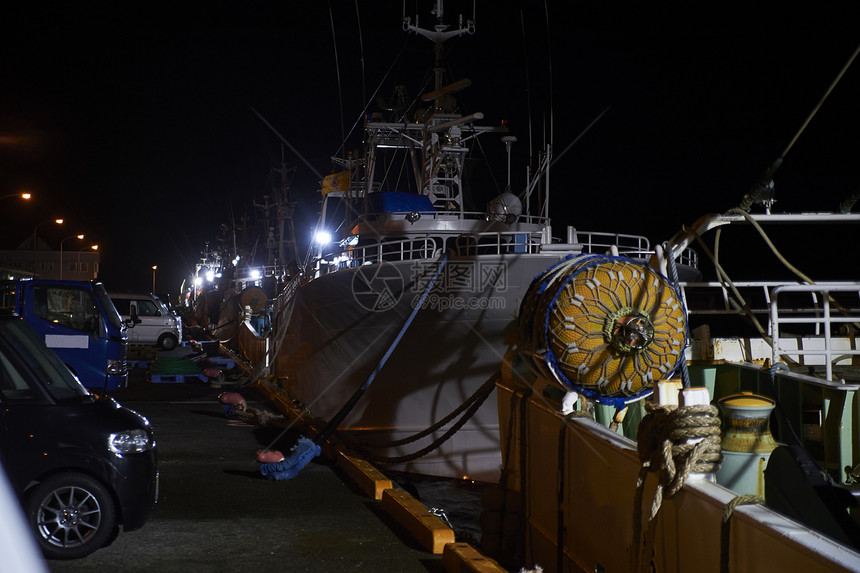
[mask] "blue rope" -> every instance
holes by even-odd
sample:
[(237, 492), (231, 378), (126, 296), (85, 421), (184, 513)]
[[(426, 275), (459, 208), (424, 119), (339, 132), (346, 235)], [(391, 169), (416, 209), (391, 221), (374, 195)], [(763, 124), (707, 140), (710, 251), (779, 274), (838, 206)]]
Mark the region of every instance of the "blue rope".
[[(690, 382), (686, 359), (686, 348), (689, 338), (688, 324), (685, 320), (685, 343), (680, 355), (677, 368), (681, 373), (683, 388), (690, 388)], [(679, 288), (679, 278), (675, 258), (670, 250), (668, 258), (669, 266), (669, 270), (673, 287), (680, 302), (686, 317), (686, 310), (683, 299), (680, 295)]]
[(440, 259), (439, 264), (430, 282), (404, 324), (371, 374), (341, 409), (335, 415), (325, 428), (317, 437), (315, 441), (320, 443), (333, 433), (353, 408), (355, 404), (374, 380), (398, 345), (406, 331), (410, 326), (418, 312), (424, 305), (429, 294), (442, 270), (447, 262), (448, 253), (446, 251)]

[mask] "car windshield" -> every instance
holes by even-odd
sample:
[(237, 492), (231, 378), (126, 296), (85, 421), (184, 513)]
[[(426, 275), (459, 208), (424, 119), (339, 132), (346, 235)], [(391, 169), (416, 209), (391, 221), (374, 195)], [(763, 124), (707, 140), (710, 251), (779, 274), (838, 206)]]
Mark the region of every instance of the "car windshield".
[[(44, 342), (22, 319), (1, 319), (0, 325), (0, 389), (5, 397), (10, 399), (35, 397), (38, 393), (30, 386), (34, 375), (55, 400), (61, 400), (89, 395), (89, 393), (54, 353), (46, 347)], [(31, 371), (33, 375), (24, 375), (25, 370)]]
[(166, 304), (158, 297), (153, 295), (153, 298), (157, 305), (158, 305), (159, 309), (164, 316), (170, 316), (171, 312)]
[(120, 315), (111, 299), (109, 297), (104, 287), (100, 282), (93, 285), (94, 293), (105, 313), (107, 319), (110, 324), (119, 330), (125, 330), (125, 325)]

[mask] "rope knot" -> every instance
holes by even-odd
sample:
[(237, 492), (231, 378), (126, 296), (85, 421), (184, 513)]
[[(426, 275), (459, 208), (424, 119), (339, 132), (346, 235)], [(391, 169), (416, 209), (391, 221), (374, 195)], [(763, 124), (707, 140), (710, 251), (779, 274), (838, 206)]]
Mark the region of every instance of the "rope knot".
[(649, 472), (655, 472), (658, 480), (648, 519), (648, 533), (644, 539), (653, 543), (655, 519), (662, 505), (663, 496), (670, 498), (678, 492), (691, 472), (704, 473), (715, 472), (722, 459), (720, 451), (720, 422), (717, 408), (709, 405), (684, 406), (662, 405), (645, 402), (645, 408), (648, 413), (640, 423), (637, 436), (637, 447), (642, 468), (637, 481), (634, 504), (634, 539), (636, 544), (631, 551), (631, 571), (645, 570), (649, 562), (644, 558), (648, 544), (641, 544), (642, 526), (642, 501), (645, 481)]
[(720, 451), (720, 422), (717, 408), (709, 405), (686, 406), (682, 407), (648, 404), (645, 409), (649, 412), (640, 424), (637, 437), (639, 457), (644, 471), (655, 472), (658, 476), (658, 487), (649, 520), (654, 518), (660, 507), (664, 494), (668, 499), (675, 495), (691, 472), (706, 473), (715, 471), (722, 459)]

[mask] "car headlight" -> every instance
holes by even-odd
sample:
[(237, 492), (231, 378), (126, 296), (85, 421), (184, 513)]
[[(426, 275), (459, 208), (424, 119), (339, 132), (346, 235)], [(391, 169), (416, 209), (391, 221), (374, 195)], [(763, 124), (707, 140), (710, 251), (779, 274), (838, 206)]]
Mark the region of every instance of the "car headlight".
[(111, 434), (108, 440), (108, 447), (111, 452), (119, 455), (144, 452), (152, 448), (152, 441), (146, 431), (142, 429), (137, 429)]
[(121, 376), (127, 374), (128, 370), (128, 366), (127, 361), (123, 360), (111, 360), (107, 360), (107, 365), (106, 370), (108, 375), (119, 375)]

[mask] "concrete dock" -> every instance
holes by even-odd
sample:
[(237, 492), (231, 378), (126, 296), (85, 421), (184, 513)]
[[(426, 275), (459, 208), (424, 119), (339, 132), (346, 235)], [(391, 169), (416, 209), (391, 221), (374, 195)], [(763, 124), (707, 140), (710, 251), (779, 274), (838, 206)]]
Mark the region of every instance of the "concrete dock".
[[(216, 396), (225, 389), (243, 394), (251, 408), (271, 408), (270, 402), (255, 387), (215, 388), (207, 383), (151, 383), (137, 370), (128, 389), (115, 394), (118, 401), (148, 417), (155, 429), (159, 452), (160, 484), (159, 504), (142, 530), (121, 533), (111, 545), (76, 561), (46, 561), (50, 572), (216, 572), (226, 571), (263, 573), (291, 571), (318, 572), (352, 571), (403, 572), (504, 571), (491, 560), (484, 559), (468, 545), (442, 540), (447, 547), (430, 548), (416, 533), (415, 515), (402, 516), (403, 507), (391, 511), (392, 500), (373, 499), (336, 460), (320, 455), (291, 480), (275, 481), (262, 478), (254, 452), (270, 445), (282, 429), (263, 427), (226, 417)], [(291, 430), (271, 447), (287, 453), (298, 435)], [(397, 498), (406, 493), (396, 488), (385, 497)]]

